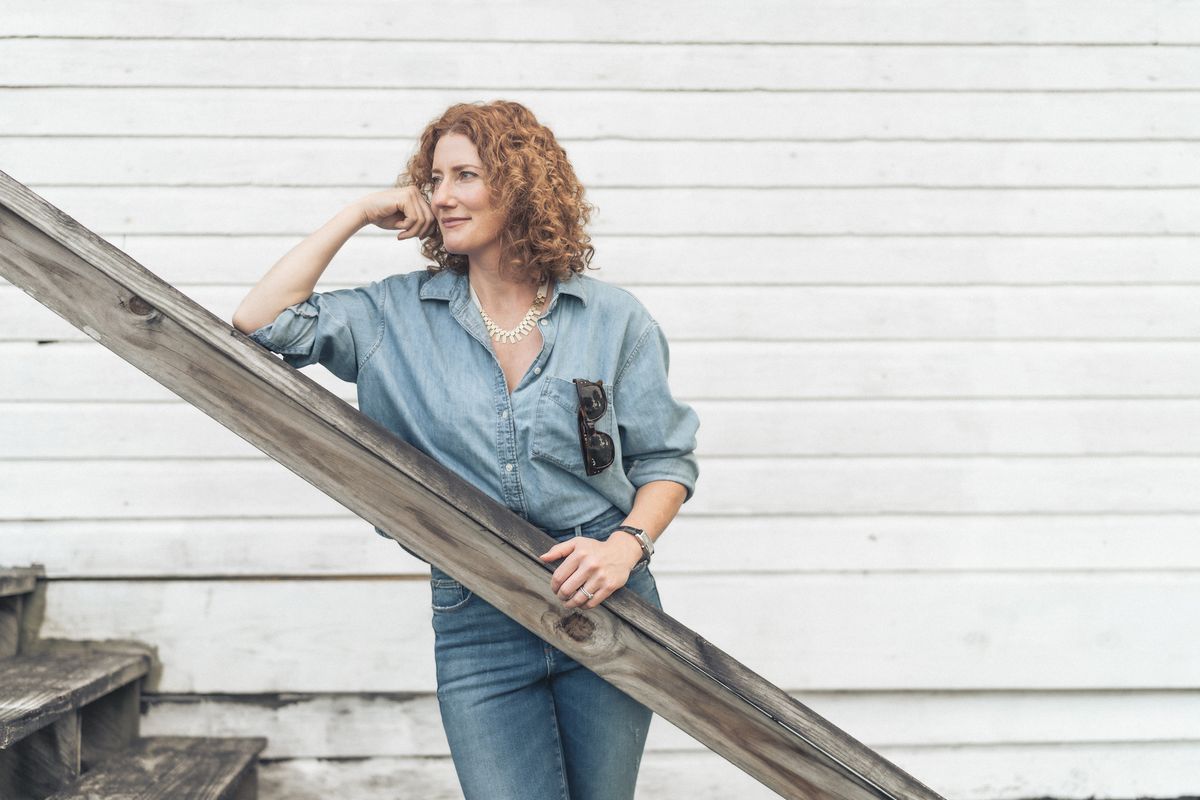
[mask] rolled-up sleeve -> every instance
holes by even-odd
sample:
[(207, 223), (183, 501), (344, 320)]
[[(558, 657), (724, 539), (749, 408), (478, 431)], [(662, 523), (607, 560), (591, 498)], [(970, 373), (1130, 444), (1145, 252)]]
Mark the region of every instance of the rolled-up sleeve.
[(669, 348), (667, 340), (656, 320), (650, 319), (614, 381), (612, 399), (617, 416), (624, 469), (631, 483), (638, 488), (651, 481), (667, 479), (682, 484), (686, 489), (685, 502), (693, 496), (698, 475), (698, 462), (694, 453), (699, 422), (698, 416), (691, 406), (673, 399), (668, 382)]
[(378, 347), (383, 335), (383, 288), (381, 282), (374, 282), (367, 286), (314, 293), (305, 300), (285, 308), (273, 321), (249, 334), (249, 338), (274, 352), (281, 354), (286, 362), (297, 368), (319, 362), (342, 380), (355, 382), (362, 367)]

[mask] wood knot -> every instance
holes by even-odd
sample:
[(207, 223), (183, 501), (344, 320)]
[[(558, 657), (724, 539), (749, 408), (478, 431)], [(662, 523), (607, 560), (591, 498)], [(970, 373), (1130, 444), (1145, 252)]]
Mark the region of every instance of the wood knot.
[(596, 627), (593, 621), (580, 613), (576, 612), (560, 620), (557, 625), (568, 637), (576, 641), (582, 642), (590, 639)]
[(155, 312), (155, 308), (141, 297), (134, 294), (125, 304), (128, 311), (138, 316), (149, 316)]

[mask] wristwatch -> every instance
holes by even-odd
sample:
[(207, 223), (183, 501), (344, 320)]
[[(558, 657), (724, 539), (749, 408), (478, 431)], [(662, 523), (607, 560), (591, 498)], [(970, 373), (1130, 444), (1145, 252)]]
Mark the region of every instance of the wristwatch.
[(627, 525), (620, 525), (614, 529), (614, 532), (618, 530), (627, 532), (634, 536), (637, 540), (643, 552), (642, 558), (634, 565), (636, 566), (644, 561), (649, 562), (654, 550), (653, 542), (647, 534), (642, 529)]

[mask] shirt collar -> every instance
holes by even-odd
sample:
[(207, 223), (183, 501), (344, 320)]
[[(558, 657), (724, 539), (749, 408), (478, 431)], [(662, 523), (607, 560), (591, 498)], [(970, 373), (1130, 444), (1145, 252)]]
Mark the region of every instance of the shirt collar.
[[(466, 276), (445, 268), (436, 273), (423, 284), (418, 294), (422, 300), (429, 299), (451, 300), (460, 295), (466, 297), (468, 290)], [(582, 275), (574, 275), (567, 280), (556, 283), (557, 291), (563, 294), (569, 294), (578, 298), (586, 307), (589, 291), (586, 281)]]
[[(424, 282), (419, 291), (419, 296), (422, 300), (432, 299), (451, 300), (459, 286), (459, 281), (463, 276), (458, 275), (448, 268), (444, 268), (434, 274)], [(465, 280), (461, 287), (465, 289)]]

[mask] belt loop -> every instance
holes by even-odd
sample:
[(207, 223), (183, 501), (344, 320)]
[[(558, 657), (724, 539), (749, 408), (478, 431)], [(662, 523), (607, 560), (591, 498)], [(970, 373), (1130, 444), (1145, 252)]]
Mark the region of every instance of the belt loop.
[(583, 523), (574, 526), (574, 536), (578, 537), (582, 535)]

